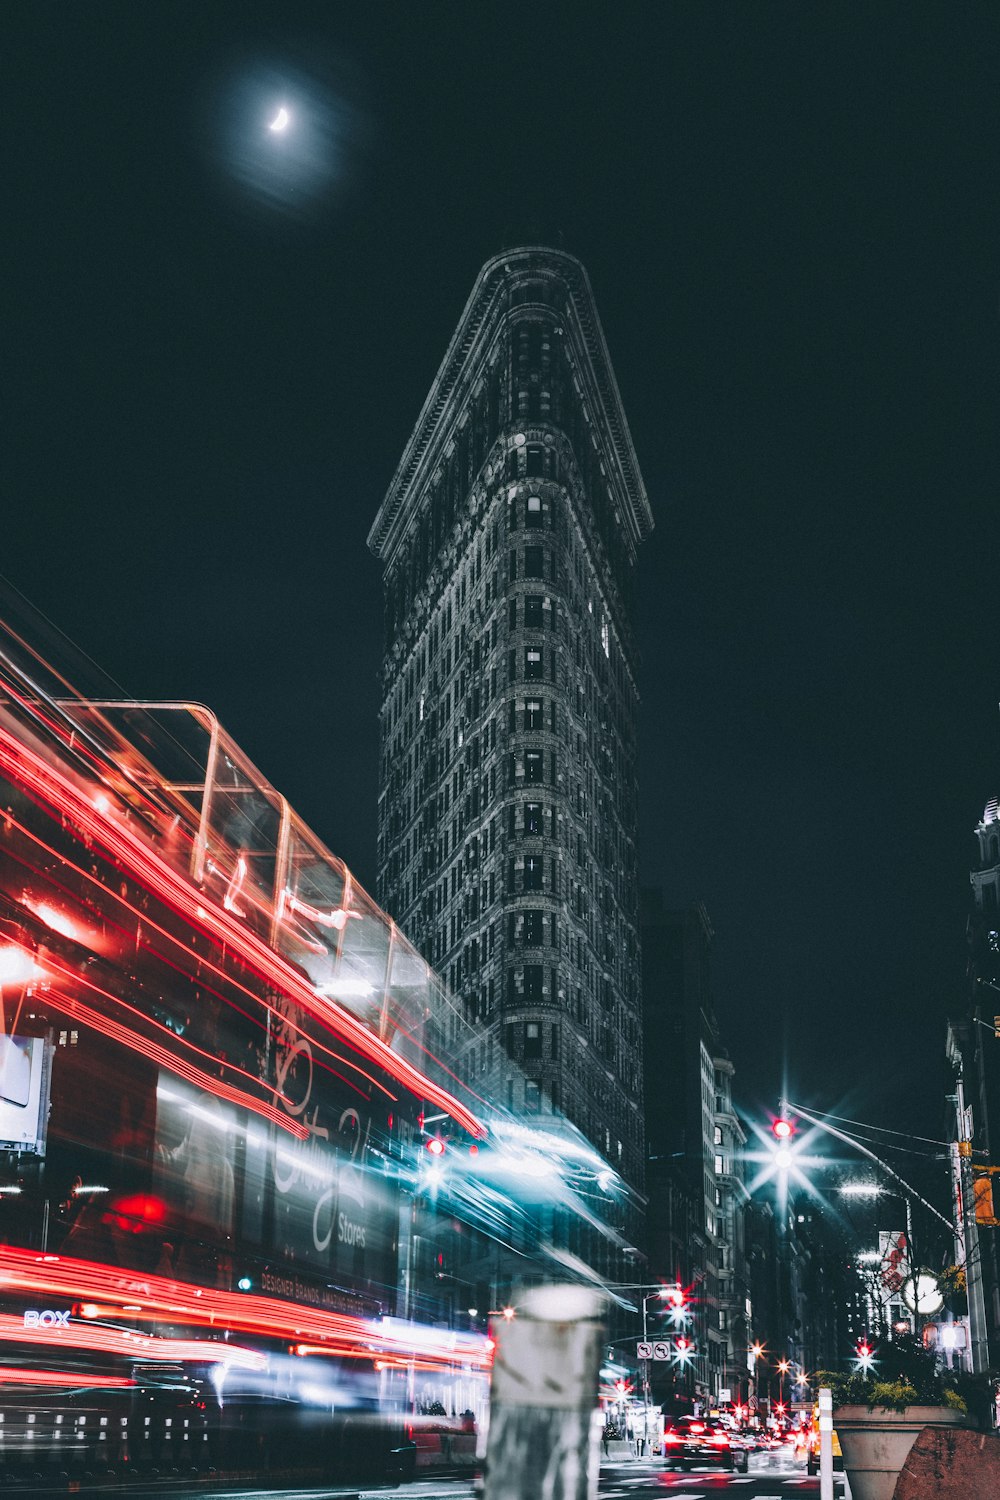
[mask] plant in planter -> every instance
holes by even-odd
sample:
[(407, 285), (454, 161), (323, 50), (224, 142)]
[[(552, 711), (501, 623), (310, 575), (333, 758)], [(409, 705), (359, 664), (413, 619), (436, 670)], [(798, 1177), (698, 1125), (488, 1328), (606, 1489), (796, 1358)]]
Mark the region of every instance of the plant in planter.
[(857, 1371), (849, 1375), (832, 1375), (829, 1379), (835, 1407), (834, 1418), (855, 1500), (891, 1500), (899, 1472), (918, 1434), (924, 1427), (965, 1425), (967, 1406), (951, 1372), (939, 1372), (934, 1355), (911, 1335), (900, 1335), (884, 1347), (877, 1362), (878, 1373)]

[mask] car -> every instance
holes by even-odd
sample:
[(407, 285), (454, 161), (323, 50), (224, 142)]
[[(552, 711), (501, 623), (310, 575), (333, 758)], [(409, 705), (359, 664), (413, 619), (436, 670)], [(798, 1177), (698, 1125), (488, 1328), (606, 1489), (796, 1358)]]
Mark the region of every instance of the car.
[(702, 1417), (684, 1416), (669, 1420), (664, 1430), (663, 1451), (666, 1468), (688, 1469), (697, 1463), (746, 1473), (748, 1457), (745, 1448), (735, 1449), (725, 1428), (717, 1421)]
[[(806, 1462), (807, 1475), (814, 1476), (819, 1473), (820, 1461), (820, 1454), (819, 1449), (820, 1443), (818, 1428), (810, 1430), (807, 1449)], [(843, 1472), (844, 1467), (843, 1455), (838, 1436), (835, 1429), (832, 1433), (832, 1463), (834, 1471)]]

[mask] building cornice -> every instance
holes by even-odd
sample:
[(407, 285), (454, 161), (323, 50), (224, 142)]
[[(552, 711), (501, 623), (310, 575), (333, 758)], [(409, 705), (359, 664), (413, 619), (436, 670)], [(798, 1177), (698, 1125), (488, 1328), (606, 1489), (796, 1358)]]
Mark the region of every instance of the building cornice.
[(571, 323), (572, 343), (591, 414), (599, 428), (611, 489), (636, 545), (651, 532), (654, 522), (586, 270), (578, 260), (562, 251), (532, 245), (505, 252), (490, 259), (481, 270), (366, 541), (372, 553), (388, 563), (459, 416), (466, 393), (481, 372), (483, 359), (506, 313), (513, 311), (513, 293), (519, 288), (547, 281), (560, 284), (565, 295), (558, 313)]

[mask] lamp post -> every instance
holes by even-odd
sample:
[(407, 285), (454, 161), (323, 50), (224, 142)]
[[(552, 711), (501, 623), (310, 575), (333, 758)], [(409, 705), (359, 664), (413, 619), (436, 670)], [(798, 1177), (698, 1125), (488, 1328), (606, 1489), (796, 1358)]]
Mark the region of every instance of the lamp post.
[[(639, 1292), (642, 1309), (642, 1335), (644, 1345), (648, 1340), (648, 1303), (658, 1297), (672, 1304), (675, 1321), (681, 1316), (686, 1299), (683, 1290), (678, 1283), (658, 1284), (614, 1284), (614, 1290)], [(642, 1364), (643, 1408), (643, 1453), (647, 1451), (649, 1436), (648, 1432), (649, 1398), (648, 1359), (643, 1358)]]
[(784, 1380), (790, 1368), (790, 1361), (784, 1358), (778, 1362), (777, 1368), (779, 1372), (779, 1405), (784, 1413)]
[(760, 1408), (758, 1374), (758, 1362), (764, 1352), (764, 1347), (758, 1340), (753, 1343), (750, 1350), (753, 1357), (753, 1394), (756, 1405), (757, 1423), (760, 1423)]

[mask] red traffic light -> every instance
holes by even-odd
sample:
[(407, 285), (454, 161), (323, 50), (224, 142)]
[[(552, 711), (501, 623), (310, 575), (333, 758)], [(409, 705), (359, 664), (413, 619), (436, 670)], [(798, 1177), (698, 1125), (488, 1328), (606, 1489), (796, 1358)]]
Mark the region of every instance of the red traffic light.
[(792, 1122), (783, 1117), (778, 1117), (772, 1123), (772, 1131), (775, 1137), (781, 1141), (787, 1141), (795, 1134), (795, 1128)]
[(865, 1360), (871, 1358), (872, 1353), (872, 1349), (866, 1338), (861, 1338), (857, 1345), (857, 1352), (860, 1359)]
[(666, 1299), (673, 1309), (680, 1309), (685, 1305), (686, 1299), (684, 1291), (678, 1286), (667, 1291), (666, 1295)]
[(426, 1141), (426, 1148), (433, 1156), (440, 1156), (444, 1154), (446, 1148), (444, 1141), (437, 1137), (432, 1137)]

